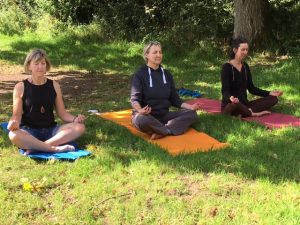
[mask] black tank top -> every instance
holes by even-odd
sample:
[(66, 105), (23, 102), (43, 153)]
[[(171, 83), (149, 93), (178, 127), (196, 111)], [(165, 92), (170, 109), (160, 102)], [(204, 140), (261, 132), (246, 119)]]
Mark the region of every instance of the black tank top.
[(21, 122), (21, 126), (23, 125), (35, 128), (48, 128), (52, 127), (56, 125), (53, 112), (55, 103), (56, 96), (56, 92), (53, 85), (53, 80), (47, 79), (46, 83), (42, 85), (35, 85), (31, 83), (27, 79), (23, 81), (24, 85), (24, 91), (22, 99), (23, 103), (23, 113)]

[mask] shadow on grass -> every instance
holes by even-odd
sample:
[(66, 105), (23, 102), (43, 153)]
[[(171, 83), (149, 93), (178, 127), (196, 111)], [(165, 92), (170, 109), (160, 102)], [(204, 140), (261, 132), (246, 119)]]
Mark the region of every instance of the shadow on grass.
[[(222, 116), (214, 116), (214, 118), (206, 118), (206, 123), (201, 130), (222, 141), (231, 143), (231, 147), (216, 151), (186, 155), (182, 155), (175, 157), (170, 156), (168, 153), (159, 147), (153, 145), (142, 139), (132, 135), (127, 129), (114, 124), (111, 122), (100, 119), (93, 124), (101, 128), (102, 135), (109, 137), (104, 143), (109, 146), (108, 152), (113, 158), (123, 164), (125, 167), (130, 165), (134, 161), (144, 159), (154, 161), (158, 164), (166, 164), (183, 173), (192, 172), (200, 172), (204, 173), (219, 172), (224, 172), (231, 173), (251, 179), (268, 179), (274, 183), (278, 183), (284, 181), (289, 181), (300, 182), (300, 168), (299, 164), (300, 158), (298, 151), (299, 141), (295, 141), (295, 136), (300, 137), (300, 129), (284, 129), (280, 131), (270, 131), (254, 123), (249, 123), (230, 118), (225, 118)], [(214, 121), (220, 127), (218, 132), (210, 132), (217, 127), (212, 128), (207, 124)], [(201, 115), (195, 128), (198, 129), (201, 119)], [(205, 126), (210, 127), (205, 130)]]

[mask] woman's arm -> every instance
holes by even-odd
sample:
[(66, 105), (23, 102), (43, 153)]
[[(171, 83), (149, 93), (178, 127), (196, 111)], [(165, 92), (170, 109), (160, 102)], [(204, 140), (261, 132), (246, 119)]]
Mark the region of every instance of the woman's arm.
[(269, 91), (261, 89), (257, 87), (253, 84), (252, 75), (249, 67), (247, 63), (244, 63), (245, 68), (246, 70), (247, 82), (248, 90), (251, 94), (259, 96), (264, 97), (268, 96), (270, 93)]
[(23, 105), (22, 98), (24, 91), (24, 83), (22, 82), (20, 82), (16, 84), (13, 92), (13, 113), (11, 119), (10, 119), (8, 124), (7, 129), (11, 131), (16, 130), (18, 130), (20, 124), (23, 111)]
[(85, 119), (85, 116), (80, 114), (76, 116), (73, 115), (66, 111), (65, 106), (63, 101), (61, 89), (59, 85), (56, 81), (53, 81), (54, 88), (56, 92), (57, 95), (55, 101), (55, 105), (56, 111), (59, 117), (65, 122), (74, 122), (83, 123)]
[(142, 83), (137, 73), (133, 75), (131, 86), (131, 100), (130, 98), (131, 104), (133, 109), (140, 114), (146, 115), (151, 113), (151, 107), (147, 106), (143, 107), (141, 105), (143, 93)]
[(224, 99), (229, 102), (233, 102), (232, 101), (233, 98), (237, 99), (235, 97), (231, 95), (230, 90), (230, 85), (233, 78), (232, 69), (231, 65), (227, 63), (222, 66), (221, 75), (221, 86), (222, 95), (223, 99)]
[(248, 89), (250, 93), (256, 95), (260, 96), (265, 97), (269, 95), (278, 97), (282, 95), (283, 93), (283, 91), (279, 90), (268, 91), (264, 90), (261, 89), (256, 87), (253, 83), (251, 72), (249, 67), (246, 63), (246, 67), (248, 78)]

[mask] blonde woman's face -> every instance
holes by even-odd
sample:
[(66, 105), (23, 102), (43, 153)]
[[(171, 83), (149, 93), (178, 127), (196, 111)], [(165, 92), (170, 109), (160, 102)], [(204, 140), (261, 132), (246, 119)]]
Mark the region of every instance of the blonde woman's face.
[(147, 60), (148, 58), (148, 62), (147, 64), (151, 66), (151, 65), (156, 66), (160, 65), (162, 61), (163, 56), (161, 46), (159, 45), (154, 45), (150, 47), (149, 52), (146, 56)]
[(45, 59), (40, 59), (42, 60), (32, 60), (29, 65), (29, 67), (28, 67), (32, 74), (32, 75), (41, 76), (45, 75), (47, 71), (47, 64)]

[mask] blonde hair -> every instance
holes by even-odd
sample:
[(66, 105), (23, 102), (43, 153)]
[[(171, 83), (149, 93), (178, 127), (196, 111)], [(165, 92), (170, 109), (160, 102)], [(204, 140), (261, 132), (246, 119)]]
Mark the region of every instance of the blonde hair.
[(148, 60), (146, 56), (149, 52), (151, 47), (154, 46), (158, 46), (162, 47), (161, 46), (160, 42), (156, 41), (152, 41), (150, 42), (144, 46), (143, 53), (143, 57), (146, 63), (148, 63)]
[(33, 49), (28, 53), (24, 62), (24, 69), (26, 73), (31, 73), (30, 69), (29, 71), (29, 66), (32, 60), (37, 61), (39, 61), (43, 59), (46, 61), (46, 70), (49, 71), (51, 67), (51, 64), (46, 52), (42, 49)]

